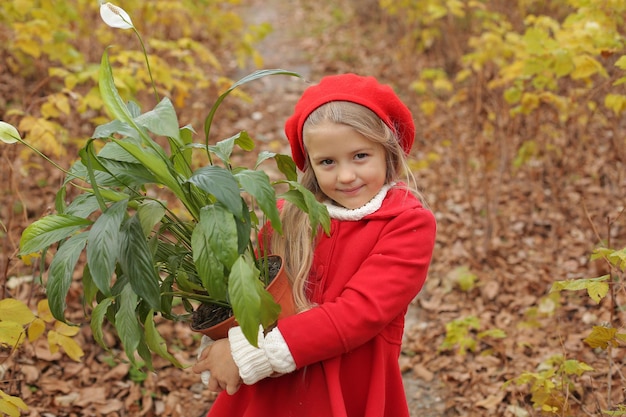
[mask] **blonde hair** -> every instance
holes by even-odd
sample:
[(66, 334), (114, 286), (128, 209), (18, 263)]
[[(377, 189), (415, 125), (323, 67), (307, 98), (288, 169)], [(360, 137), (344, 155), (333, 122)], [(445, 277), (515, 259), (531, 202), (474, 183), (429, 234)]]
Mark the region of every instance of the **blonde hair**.
[[(385, 149), (387, 157), (386, 183), (390, 184), (399, 181), (403, 181), (408, 192), (412, 192), (421, 198), (415, 186), (415, 179), (408, 168), (406, 156), (395, 132), (380, 119), (373, 111), (361, 105), (344, 101), (334, 101), (325, 104), (313, 111), (307, 118), (303, 126), (303, 137), (308, 129), (327, 122), (346, 125), (372, 141), (381, 144)], [(283, 226), (283, 235), (273, 234), (270, 246), (272, 253), (283, 257), (284, 266), (292, 284), (295, 304), (298, 311), (303, 311), (312, 307), (313, 303), (308, 299), (306, 284), (313, 262), (313, 257), (315, 246), (313, 235), (307, 214), (291, 203), (286, 202), (281, 212), (281, 219)], [(315, 195), (319, 202), (326, 199), (319, 186), (312, 169), (307, 169), (309, 164), (307, 155), (307, 162), (303, 173), (300, 179), (301, 184)], [(323, 232), (318, 231), (317, 235)]]

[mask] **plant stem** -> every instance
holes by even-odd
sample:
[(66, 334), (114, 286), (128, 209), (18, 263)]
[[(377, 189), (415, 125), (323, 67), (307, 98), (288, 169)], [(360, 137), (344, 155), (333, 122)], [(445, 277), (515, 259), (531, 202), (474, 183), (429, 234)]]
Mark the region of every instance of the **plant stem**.
[(140, 43), (143, 52), (147, 67), (148, 72), (151, 82), (153, 91), (155, 95), (156, 102), (158, 103), (160, 100), (160, 98), (157, 91), (155, 81), (154, 81), (148, 57), (147, 51), (145, 47), (144, 43), (137, 29), (133, 26), (132, 27), (132, 28), (136, 35)]

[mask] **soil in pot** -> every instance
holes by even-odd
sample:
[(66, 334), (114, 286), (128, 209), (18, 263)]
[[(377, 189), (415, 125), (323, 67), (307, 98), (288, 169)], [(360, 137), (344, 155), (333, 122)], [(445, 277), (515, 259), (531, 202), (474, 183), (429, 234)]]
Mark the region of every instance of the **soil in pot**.
[[(234, 324), (233, 310), (229, 307), (212, 304), (201, 304), (197, 309), (193, 311), (191, 319), (191, 326), (192, 330), (202, 332), (205, 330), (223, 323), (224, 323), (226, 333)], [(271, 256), (267, 258), (268, 263), (270, 282), (277, 276), (281, 269), (282, 263), (282, 259), (277, 256)], [(223, 322), (230, 321), (230, 323), (225, 323)]]

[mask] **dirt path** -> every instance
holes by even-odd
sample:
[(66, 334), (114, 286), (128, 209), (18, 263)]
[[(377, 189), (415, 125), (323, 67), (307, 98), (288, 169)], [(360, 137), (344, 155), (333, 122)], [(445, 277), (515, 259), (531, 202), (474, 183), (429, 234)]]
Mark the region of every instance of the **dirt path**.
[[(303, 76), (305, 80), (284, 76), (268, 77), (250, 86), (256, 101), (252, 106), (263, 109), (256, 114), (254, 130), (257, 139), (272, 141), (268, 147), (283, 146), (282, 152), (288, 152), (286, 139), (280, 144), (275, 139), (284, 137), (283, 130), (284, 121), (290, 114), (296, 102), (308, 83), (307, 79), (316, 79), (325, 74), (315, 74), (312, 61), (315, 54), (311, 48), (315, 46), (314, 35), (307, 32), (307, 28), (315, 28), (315, 23), (307, 22), (306, 15), (298, 1), (289, 1), (281, 0), (272, 3), (272, 8), (258, 1), (254, 2), (241, 12), (248, 22), (255, 24), (270, 23), (275, 30), (256, 47), (264, 59), (264, 68), (281, 68), (297, 72)], [(410, 367), (408, 358), (402, 358), (401, 362), (404, 372), (404, 385), (412, 417), (439, 417), (443, 415), (444, 409), (442, 391), (445, 386), (433, 375), (424, 376), (427, 380), (418, 377)], [(413, 302), (407, 314), (406, 331), (416, 334), (422, 325), (417, 304)], [(237, 74), (242, 76), (254, 69), (248, 68)]]

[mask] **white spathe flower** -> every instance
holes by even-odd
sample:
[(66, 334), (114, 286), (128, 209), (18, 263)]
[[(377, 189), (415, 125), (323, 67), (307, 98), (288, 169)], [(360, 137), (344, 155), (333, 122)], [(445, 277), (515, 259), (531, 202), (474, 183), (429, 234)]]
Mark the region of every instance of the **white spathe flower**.
[(114, 28), (126, 29), (130, 29), (134, 27), (132, 23), (131, 19), (127, 12), (121, 8), (109, 2), (101, 3), (100, 9), (100, 13), (101, 17), (106, 24)]
[(12, 144), (18, 142), (21, 137), (18, 131), (15, 127), (10, 124), (0, 120), (0, 141), (4, 142), (8, 144)]

